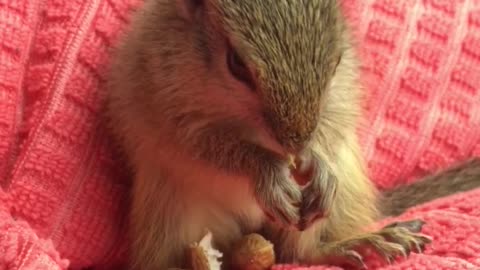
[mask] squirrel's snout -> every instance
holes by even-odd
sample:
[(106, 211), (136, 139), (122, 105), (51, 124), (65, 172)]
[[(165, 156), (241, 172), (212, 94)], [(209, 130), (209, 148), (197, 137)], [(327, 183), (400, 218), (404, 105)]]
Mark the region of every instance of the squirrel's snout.
[(292, 154), (298, 154), (306, 148), (310, 142), (318, 124), (318, 118), (317, 114), (311, 113), (305, 113), (303, 110), (298, 112), (298, 111), (286, 108), (284, 110), (278, 111), (272, 110), (265, 113), (265, 118), (278, 142), (286, 151)]
[(283, 136), (280, 135), (278, 139), (287, 152), (293, 154), (293, 155), (297, 155), (303, 152), (308, 145), (311, 139), (311, 133), (305, 134), (306, 133), (301, 134), (295, 133), (285, 134), (284, 132)]

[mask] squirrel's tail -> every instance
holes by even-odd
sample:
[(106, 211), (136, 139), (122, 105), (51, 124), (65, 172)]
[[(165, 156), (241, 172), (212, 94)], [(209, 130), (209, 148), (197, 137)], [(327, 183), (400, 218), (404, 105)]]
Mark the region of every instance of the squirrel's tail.
[(395, 216), (399, 215), (409, 208), (439, 198), (457, 193), (471, 190), (480, 187), (480, 158), (476, 158), (460, 163), (440, 172), (430, 175), (412, 184), (397, 187), (393, 189), (382, 192), (382, 197), (380, 203), (381, 210), (383, 216)]

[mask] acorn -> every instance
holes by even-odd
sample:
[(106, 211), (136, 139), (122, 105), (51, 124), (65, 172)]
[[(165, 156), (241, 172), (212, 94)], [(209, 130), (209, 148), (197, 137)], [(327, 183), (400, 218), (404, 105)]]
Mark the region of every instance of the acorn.
[(232, 250), (232, 264), (234, 267), (234, 269), (245, 270), (266, 270), (271, 268), (275, 263), (275, 256), (274, 251), (273, 244), (258, 234), (252, 234), (245, 236), (238, 242), (234, 246)]
[(208, 231), (207, 234), (203, 237), (199, 243), (194, 243), (189, 247), (187, 255), (189, 259), (190, 269), (197, 270), (221, 270), (221, 263), (220, 259), (222, 256), (221, 252), (213, 248), (212, 243), (212, 234)]

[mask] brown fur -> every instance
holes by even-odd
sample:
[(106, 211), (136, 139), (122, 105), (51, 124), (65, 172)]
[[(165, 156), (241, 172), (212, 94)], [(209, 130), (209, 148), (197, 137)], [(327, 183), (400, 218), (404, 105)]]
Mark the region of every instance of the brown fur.
[[(107, 113), (113, 132), (124, 148), (135, 173), (131, 219), (133, 243), (132, 268), (144, 270), (180, 267), (185, 263), (184, 250), (186, 246), (201, 239), (207, 229), (213, 232), (216, 245), (224, 252), (243, 235), (264, 228), (266, 234), (276, 245), (280, 261), (312, 263), (321, 262), (325, 251), (320, 248), (322, 243), (338, 241), (356, 236), (378, 216), (376, 205), (376, 191), (365, 174), (355, 131), (360, 108), (361, 91), (358, 86), (356, 61), (344, 23), (335, 0), (258, 0), (244, 1), (222, 0), (148, 0), (135, 18), (130, 29), (115, 56), (110, 79)], [(245, 85), (232, 77), (224, 64), (229, 42), (250, 68), (254, 81), (253, 86)], [(287, 156), (292, 151), (312, 164), (312, 181), (304, 191), (290, 177)], [(321, 221), (314, 222), (315, 215), (326, 214)], [(273, 218), (278, 222), (270, 222), (267, 217)], [(300, 223), (303, 231), (295, 229)]]
[[(284, 146), (295, 148), (310, 140), (313, 133), (318, 126), (319, 114), (312, 113), (320, 108), (322, 97), (328, 95), (326, 90), (331, 82), (336, 63), (342, 52), (343, 38), (335, 1), (301, 1), (297, 2), (268, 0), (242, 1), (225, 0), (218, 4), (218, 8), (228, 33), (237, 46), (241, 48), (242, 54), (258, 73), (257, 84), (266, 118), (278, 139)], [(297, 76), (300, 71), (303, 76)]]

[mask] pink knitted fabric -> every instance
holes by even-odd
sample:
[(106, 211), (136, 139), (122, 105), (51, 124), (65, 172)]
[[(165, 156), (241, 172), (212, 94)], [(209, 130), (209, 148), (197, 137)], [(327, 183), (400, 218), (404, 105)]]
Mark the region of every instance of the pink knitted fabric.
[[(110, 49), (130, 17), (130, 11), (140, 4), (141, 0), (0, 0), (0, 269), (77, 269), (91, 267), (98, 269), (119, 269), (126, 256), (125, 231), (129, 184), (99, 121), (99, 114)], [(480, 156), (480, 22), (480, 0), (343, 0), (345, 11), (354, 26), (363, 60), (363, 77), (369, 96), (364, 128), (359, 131), (372, 178), (382, 188), (390, 188), (470, 156)], [(424, 253), (385, 267), (376, 257), (368, 260), (373, 269), (480, 269), (480, 189), (446, 198), (413, 209), (400, 218), (422, 218), (426, 220), (425, 233), (432, 235), (435, 241)], [(293, 266), (279, 266), (275, 269), (306, 269)], [(323, 267), (309, 269), (336, 269)]]

